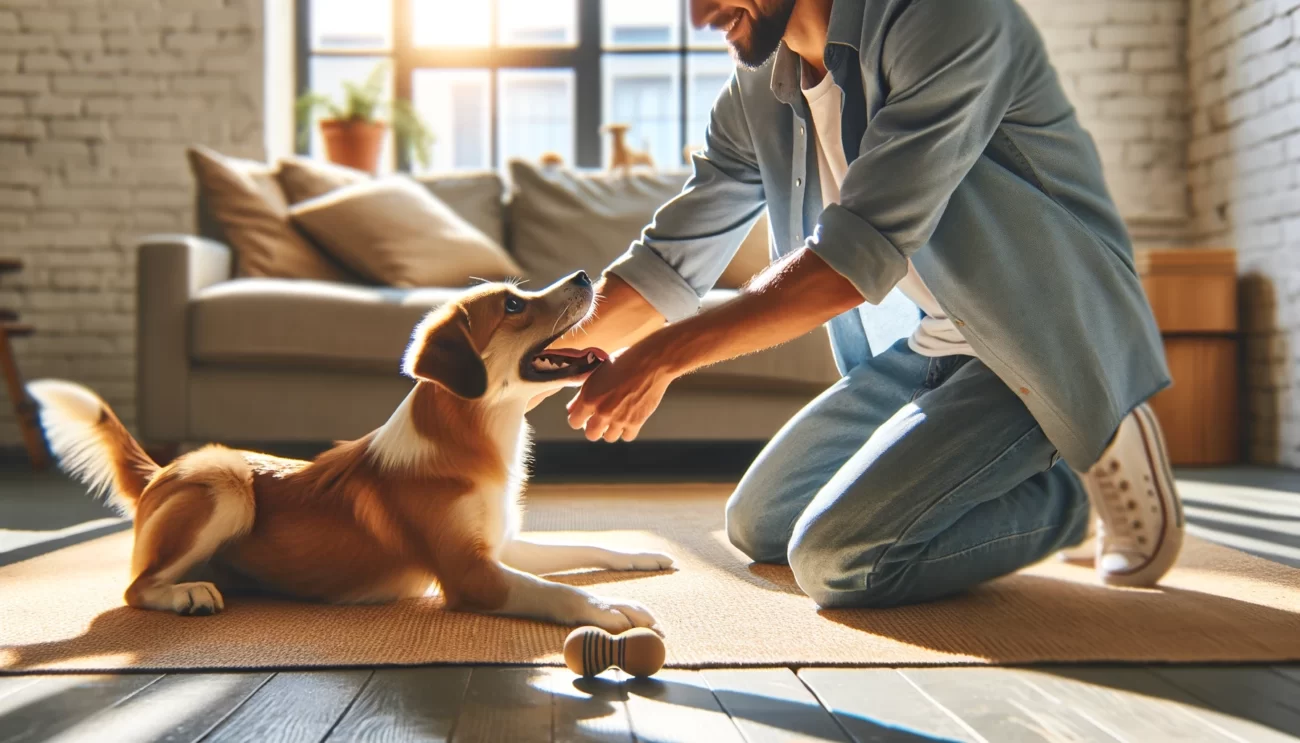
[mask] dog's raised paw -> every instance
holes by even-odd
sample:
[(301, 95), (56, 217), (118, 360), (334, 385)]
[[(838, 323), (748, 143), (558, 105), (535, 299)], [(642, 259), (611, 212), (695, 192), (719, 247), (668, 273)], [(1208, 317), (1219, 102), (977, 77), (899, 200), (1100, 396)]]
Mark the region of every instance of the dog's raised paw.
[(172, 608), (177, 614), (191, 616), (205, 616), (214, 614), (224, 610), (224, 604), (223, 597), (214, 584), (207, 582), (178, 583), (172, 587)]
[(662, 570), (672, 567), (674, 561), (672, 557), (665, 554), (649, 552), (642, 553), (618, 553), (611, 558), (608, 569), (619, 571), (655, 571)]

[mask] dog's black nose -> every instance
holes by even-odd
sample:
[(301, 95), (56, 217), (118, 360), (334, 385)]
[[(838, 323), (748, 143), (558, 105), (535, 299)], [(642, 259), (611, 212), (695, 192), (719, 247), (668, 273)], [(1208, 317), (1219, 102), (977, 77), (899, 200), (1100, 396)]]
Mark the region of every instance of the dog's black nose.
[(579, 271), (571, 278), (571, 283), (583, 287), (590, 287), (592, 283), (588, 274), (584, 271)]

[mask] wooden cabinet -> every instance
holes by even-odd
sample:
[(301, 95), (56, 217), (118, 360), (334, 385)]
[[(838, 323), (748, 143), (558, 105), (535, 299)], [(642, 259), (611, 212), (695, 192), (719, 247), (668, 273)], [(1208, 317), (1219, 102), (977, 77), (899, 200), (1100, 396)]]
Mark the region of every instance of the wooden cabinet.
[(1136, 251), (1137, 267), (1163, 337), (1173, 385), (1149, 401), (1164, 431), (1172, 463), (1181, 466), (1231, 465), (1240, 461), (1241, 441), (1237, 283), (1236, 255), (1234, 250), (1208, 249), (1153, 249)]

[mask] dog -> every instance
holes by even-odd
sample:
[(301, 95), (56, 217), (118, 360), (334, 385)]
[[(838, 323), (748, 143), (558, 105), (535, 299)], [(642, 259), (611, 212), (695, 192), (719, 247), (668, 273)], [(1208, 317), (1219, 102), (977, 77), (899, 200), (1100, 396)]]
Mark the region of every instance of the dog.
[(611, 160), (608, 171), (622, 170), (625, 175), (635, 166), (642, 165), (654, 169), (654, 161), (648, 151), (633, 149), (626, 144), (626, 134), (630, 127), (629, 124), (611, 123), (601, 127), (601, 132), (611, 134)]
[(594, 625), (614, 633), (641, 626), (664, 632), (648, 609), (636, 602), (604, 598), (535, 576), (583, 568), (658, 572), (674, 564), (669, 555), (615, 551), (594, 546), (539, 544), (518, 537), (529, 433), (524, 415), (532, 397), (558, 387), (578, 385), (608, 358), (603, 351), (548, 348), (591, 315), (595, 300), (591, 279), (580, 271), (537, 293), (498, 283), (480, 285), (427, 315), (414, 330), (401, 370), (415, 381), (412, 390), (383, 425), (358, 440), (341, 442), (309, 462), (209, 444), (160, 467), (144, 450), (102, 400), (87, 388), (61, 380), (32, 381), (28, 386), (53, 453), (65, 470), (134, 518), (134, 544), (125, 603), (135, 608), (205, 616), (224, 610), (224, 593), (255, 593), (328, 603), (379, 603), (424, 596), (436, 585), (450, 610), (520, 617), (570, 626)]

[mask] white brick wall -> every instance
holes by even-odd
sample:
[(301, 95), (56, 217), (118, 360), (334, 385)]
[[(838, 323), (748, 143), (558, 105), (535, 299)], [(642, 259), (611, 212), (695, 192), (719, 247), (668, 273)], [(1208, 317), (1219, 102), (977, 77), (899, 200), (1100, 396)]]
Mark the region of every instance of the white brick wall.
[(1188, 217), (1186, 170), (1187, 117), (1186, 40), (1187, 0), (1020, 0), (1042, 32), (1063, 85), (1098, 146), (1112, 194), (1139, 244), (1177, 241), (1183, 237)]
[(1191, 234), (1200, 243), (1236, 247), (1243, 277), (1243, 324), (1246, 335), (1246, 399), (1248, 452), (1254, 462), (1300, 467), (1300, 0), (1190, 0), (1188, 58), (1191, 95), (1189, 162), (1192, 213)]
[[(0, 0), (0, 255), (21, 257), (27, 265), (22, 274), (0, 277), (0, 307), (13, 307), (38, 328), (36, 337), (14, 341), (21, 368), (27, 378), (54, 376), (84, 381), (102, 394), (129, 425), (134, 420), (135, 237), (148, 233), (192, 231), (192, 183), (184, 157), (184, 146), (197, 141), (236, 156), (263, 158), (263, 2), (253, 0)], [(0, 399), (0, 446), (21, 441), (7, 399)]]

